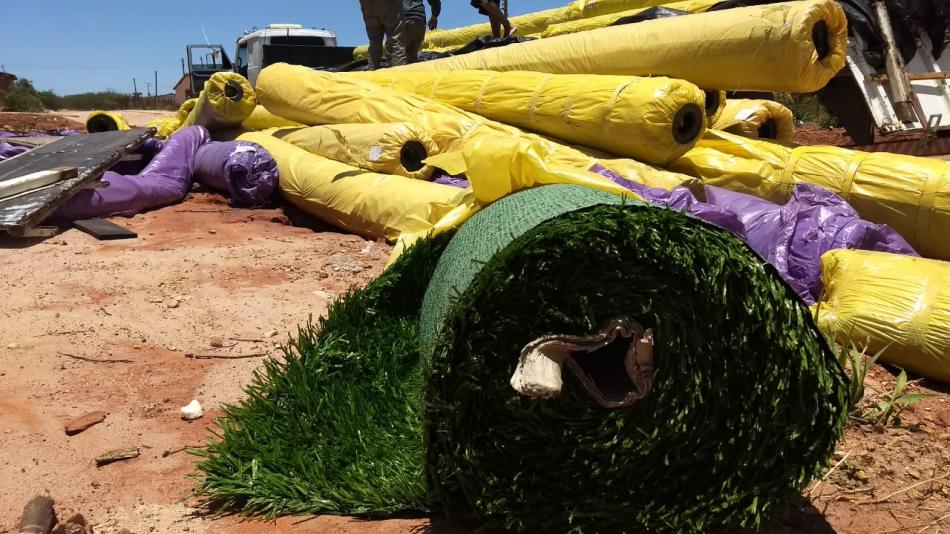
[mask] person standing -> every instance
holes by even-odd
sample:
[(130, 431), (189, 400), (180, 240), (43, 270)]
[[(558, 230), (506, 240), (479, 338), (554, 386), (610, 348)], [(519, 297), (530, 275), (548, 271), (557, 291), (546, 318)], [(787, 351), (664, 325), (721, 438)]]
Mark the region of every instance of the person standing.
[[(404, 0), (404, 23), (405, 27), (404, 34), (406, 38), (405, 47), (408, 63), (418, 62), (418, 53), (424, 41), (426, 28), (426, 14), (423, 0)], [(427, 26), (429, 30), (435, 30), (438, 25), (438, 17), (441, 13), (441, 0), (428, 0), (432, 14)]]
[(405, 45), (405, 31), (404, 8), (403, 0), (360, 0), (360, 3), (369, 42), (369, 69), (376, 69), (383, 66), (384, 44), (384, 39), (388, 41), (389, 60), (387, 65), (392, 66), (404, 65), (407, 61)]
[[(471, 0), (471, 5), (479, 10), (479, 14), (488, 15), (494, 38), (508, 37), (516, 31), (516, 28), (513, 29), (506, 15), (500, 10), (500, 0)], [(505, 30), (502, 35), (502, 28)]]

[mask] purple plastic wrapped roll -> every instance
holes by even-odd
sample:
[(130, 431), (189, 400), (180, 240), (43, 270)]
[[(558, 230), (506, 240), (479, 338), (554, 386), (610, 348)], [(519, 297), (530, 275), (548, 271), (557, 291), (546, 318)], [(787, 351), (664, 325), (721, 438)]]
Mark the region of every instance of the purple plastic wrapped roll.
[(753, 249), (779, 270), (794, 289), (810, 304), (816, 303), (822, 288), (819, 259), (826, 251), (837, 249), (852, 249), (877, 251), (916, 256), (917, 254), (904, 238), (887, 225), (875, 224), (861, 219), (856, 211), (843, 199), (832, 192), (812, 184), (797, 184), (793, 189), (791, 200), (780, 206), (749, 195), (709, 186), (705, 190), (708, 202), (737, 214), (745, 228), (743, 237)]
[(254, 143), (238, 141), (212, 142), (200, 148), (196, 158), (195, 181), (210, 188), (227, 194), (231, 207), (256, 207), (264, 205), (272, 198), (277, 187), (279, 174), (277, 164), (269, 153), (262, 147)]
[(191, 186), (196, 154), (199, 148), (210, 141), (210, 135), (204, 127), (192, 126), (178, 131), (169, 138), (164, 147), (138, 175), (123, 176), (111, 171), (105, 173), (102, 180), (110, 183), (108, 187), (101, 189), (83, 190), (72, 197), (48, 218), (47, 222), (57, 223), (70, 222), (75, 220), (116, 216), (131, 216), (144, 211), (179, 202), (185, 197)]
[(609, 169), (598, 164), (591, 167), (591, 171), (606, 177), (621, 186), (636, 193), (652, 204), (663, 205), (679, 211), (683, 211), (740, 235), (744, 235), (744, 227), (736, 214), (711, 204), (699, 202), (690, 191), (684, 188), (677, 188), (671, 191), (655, 188), (651, 188), (629, 180)]
[(17, 155), (27, 151), (29, 149), (25, 147), (12, 145), (8, 143), (0, 141), (0, 161), (3, 161)]
[(811, 184), (799, 184), (794, 187), (791, 199), (784, 205), (775, 204), (750, 195), (710, 186), (705, 187), (706, 202), (699, 202), (691, 192), (683, 187), (671, 191), (649, 188), (626, 179), (612, 171), (598, 165), (591, 170), (638, 194), (648, 202), (680, 210), (729, 230), (741, 237), (761, 256), (771, 264), (808, 304), (815, 304), (821, 292), (820, 258), (825, 252), (835, 249), (854, 249), (879, 251), (916, 256), (917, 254), (907, 241), (889, 226), (871, 223), (861, 219), (857, 213), (844, 199), (829, 191)]

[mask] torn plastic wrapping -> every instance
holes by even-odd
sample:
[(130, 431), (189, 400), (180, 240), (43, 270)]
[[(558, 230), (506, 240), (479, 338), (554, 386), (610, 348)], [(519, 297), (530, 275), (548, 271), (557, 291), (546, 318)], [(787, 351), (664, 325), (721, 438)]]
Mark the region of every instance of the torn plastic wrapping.
[(820, 89), (844, 66), (847, 46), (847, 23), (841, 7), (833, 0), (812, 0), (743, 8), (648, 21), (630, 25), (616, 26), (533, 41), (506, 47), (392, 68), (394, 72), (414, 70), (521, 70), (552, 73), (636, 75), (640, 76), (657, 75), (687, 80), (704, 89), (810, 92)]
[(212, 141), (199, 148), (196, 155), (194, 180), (203, 185), (226, 194), (232, 207), (257, 207), (265, 205), (272, 199), (277, 187), (279, 171), (276, 162), (264, 148), (254, 143), (238, 141), (220, 142)]
[(108, 183), (108, 188), (82, 190), (73, 196), (46, 220), (51, 223), (66, 223), (74, 220), (118, 216), (131, 216), (146, 210), (153, 209), (181, 201), (191, 187), (196, 153), (201, 146), (210, 141), (210, 135), (204, 127), (196, 126), (181, 130), (170, 137), (161, 151), (157, 154), (140, 174), (125, 176), (108, 170), (101, 179)]

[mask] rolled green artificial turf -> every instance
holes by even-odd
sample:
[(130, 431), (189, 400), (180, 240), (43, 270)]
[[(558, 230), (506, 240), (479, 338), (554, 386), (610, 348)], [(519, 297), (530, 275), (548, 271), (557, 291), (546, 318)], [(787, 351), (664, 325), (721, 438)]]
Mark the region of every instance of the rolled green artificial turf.
[[(786, 497), (800, 491), (832, 453), (846, 414), (846, 378), (800, 300), (772, 269), (731, 234), (678, 212), (624, 201), (616, 196), (574, 186), (548, 186), (510, 195), (475, 215), (447, 244), (444, 236), (415, 245), (376, 281), (336, 303), (317, 327), (304, 328), (284, 362), (270, 362), (250, 387), (247, 401), (227, 409), (220, 428), (221, 439), (204, 452), (202, 491), (221, 504), (270, 515), (300, 513), (386, 514), (402, 510), (470, 510), (483, 521), (513, 530), (624, 530), (695, 531), (756, 526)], [(606, 409), (595, 401), (565, 367), (561, 395), (549, 400), (529, 399), (508, 384), (524, 346), (545, 335), (590, 336), (622, 317), (654, 333), (652, 388), (646, 397), (625, 408)], [(625, 384), (623, 341), (584, 357), (574, 354), (589, 378), (606, 390)]]

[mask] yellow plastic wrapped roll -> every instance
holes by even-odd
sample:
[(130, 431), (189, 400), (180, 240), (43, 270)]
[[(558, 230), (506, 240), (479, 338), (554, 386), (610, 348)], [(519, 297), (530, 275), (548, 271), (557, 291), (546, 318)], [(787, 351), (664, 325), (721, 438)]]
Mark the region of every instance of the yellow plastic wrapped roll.
[(405, 122), (414, 122), (427, 132), (441, 152), (453, 150), (465, 133), (485, 119), (402, 91), (384, 90), (369, 82), (293, 65), (278, 63), (263, 69), (258, 78), (256, 87), (259, 100), (271, 113), (310, 126), (316, 125), (360, 123), (367, 124)]
[(273, 128), (280, 128), (299, 127), (304, 126), (303, 124), (280, 117), (270, 112), (263, 106), (257, 105), (249, 116), (242, 123), (242, 128), (252, 131)]
[(774, 139), (785, 142), (792, 142), (794, 131), (794, 117), (792, 111), (778, 102), (766, 100), (731, 99), (726, 102), (725, 108), (712, 128), (755, 139)]
[[(574, 171), (586, 173), (601, 162), (570, 147), (495, 121), (425, 98), (403, 91), (383, 88), (367, 81), (285, 64), (275, 64), (262, 70), (257, 82), (258, 95), (261, 102), (271, 112), (288, 119), (310, 125), (349, 123), (371, 124), (399, 122), (411, 122), (418, 125), (432, 138), (440, 155), (461, 151), (466, 140), (475, 131), (489, 131), (495, 136), (523, 139), (544, 147), (540, 152), (563, 166), (570, 166)], [(637, 175), (623, 175), (630, 181), (645, 183), (655, 171), (645, 166)], [(618, 187), (607, 178), (594, 175), (593, 183), (608, 187)]]
[(879, 252), (836, 250), (823, 255), (821, 261), (822, 277), (825, 289), (816, 311), (816, 318), (820, 329), (839, 343), (869, 344), (871, 354), (883, 349), (881, 359), (915, 374), (950, 384), (950, 263)]
[(667, 169), (701, 178), (708, 184), (755, 195), (777, 203), (786, 203), (795, 183), (816, 184), (834, 192), (849, 202), (863, 218), (876, 223), (889, 225), (899, 233), (923, 256), (950, 260), (950, 201), (950, 163), (941, 160), (896, 154), (863, 152), (828, 146), (809, 146), (793, 147), (763, 140), (755, 140), (722, 132), (710, 131), (692, 150), (671, 165)]
[(661, 77), (645, 78), (622, 76), (558, 75), (529, 72), (454, 71), (444, 72), (420, 71), (399, 74), (385, 71), (347, 74), (388, 87), (393, 87), (448, 104), (497, 121), (558, 138), (562, 140), (655, 164), (666, 164), (689, 150), (705, 129), (705, 94), (691, 83)]
[(316, 155), (285, 141), (262, 132), (250, 132), (241, 135), (237, 139), (255, 143), (267, 150), (277, 163), (280, 173), (279, 188), (281, 195), (296, 207), (337, 227), (367, 237), (394, 240), (403, 232), (413, 232), (430, 227), (446, 213), (460, 204), (467, 190), (424, 181), (366, 171)]
[(182, 127), (201, 125), (213, 131), (237, 127), (250, 116), (256, 105), (255, 91), (244, 77), (236, 73), (230, 72), (218, 72), (213, 74), (205, 84), (194, 105), (190, 112), (182, 122)]
[(168, 117), (151, 120), (148, 125), (151, 128), (156, 128), (156, 137), (166, 138), (176, 131), (180, 127), (181, 123), (177, 117)]
[(517, 191), (538, 186), (554, 184), (574, 184), (616, 194), (627, 198), (641, 200), (639, 196), (589, 170), (582, 169), (574, 159), (575, 152), (566, 152), (536, 136), (513, 136), (505, 135), (485, 126), (479, 126), (469, 134), (459, 151), (441, 154), (430, 159), (432, 164), (442, 168), (451, 174), (465, 174), (471, 183), (471, 191), (459, 205), (431, 226), (421, 226), (416, 230), (407, 232), (401, 236), (394, 257), (408, 244), (429, 233), (436, 234), (460, 225), (475, 213), (495, 201)]
[[(542, 38), (551, 37), (602, 28), (613, 25), (623, 18), (635, 16), (657, 6), (650, 5), (648, 6), (639, 6), (618, 11), (614, 11), (596, 16), (585, 17), (562, 22), (556, 22), (551, 24), (537, 36)], [(706, 11), (715, 5), (722, 2), (722, 0), (686, 0), (677, 2), (658, 4), (665, 8), (692, 13), (698, 13)]]
[(847, 25), (843, 9), (834, 0), (809, 0), (732, 9), (642, 22), (538, 40), (392, 68), (396, 72), (415, 70), (462, 70), (533, 71), (560, 74), (609, 74), (644, 76), (657, 75), (687, 80), (704, 89), (809, 92), (818, 90), (844, 66), (847, 43)]
[(87, 116), (86, 123), (86, 129), (88, 133), (95, 133), (130, 129), (129, 125), (122, 114), (117, 112), (97, 111), (93, 111)]
[(274, 133), (277, 137), (315, 154), (356, 167), (381, 173), (397, 175), (413, 179), (430, 180), (434, 169), (422, 162), (427, 158), (438, 153), (438, 149), (430, 137), (417, 125), (410, 123), (382, 123), (378, 124), (347, 124), (318, 126), (290, 129)]
[(184, 122), (188, 117), (197, 104), (198, 100), (197, 98), (192, 98), (184, 101), (177, 112), (176, 116), (179, 122)]
[(628, 10), (648, 8), (654, 6), (665, 4), (664, 0), (575, 0), (548, 18), (548, 24), (556, 24), (568, 21), (592, 18)]

